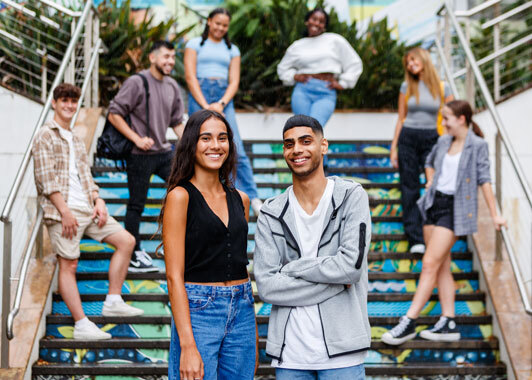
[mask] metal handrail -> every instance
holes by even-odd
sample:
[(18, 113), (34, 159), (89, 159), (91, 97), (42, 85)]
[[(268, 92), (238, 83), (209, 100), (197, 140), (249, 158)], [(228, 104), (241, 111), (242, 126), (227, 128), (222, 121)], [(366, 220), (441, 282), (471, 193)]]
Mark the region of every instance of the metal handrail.
[[(38, 212), (27, 247), (25, 251), (15, 298), (13, 306), (8, 316), (6, 330), (7, 337), (10, 341), (14, 337), (13, 328), (14, 320), (19, 311), (24, 284), (32, 251), (40, 229), (43, 216), (42, 208), (38, 207)], [(99, 55), (99, 50), (102, 45), (102, 40), (98, 39), (94, 47), (93, 53), (86, 71), (87, 75), (85, 76), (81, 91), (80, 99), (81, 100), (72, 119), (70, 127), (72, 128), (74, 125), (81, 108), (82, 101), (86, 93), (90, 79)]]
[(454, 27), (459, 40), (465, 53), (478, 84), (487, 107), (495, 123), (497, 129), (501, 135), (502, 141), (508, 153), (510, 160), (529, 203), (529, 204), (532, 209), (532, 192), (529, 186), (523, 171), (517, 159), (516, 153), (511, 145), (510, 141), (499, 114), (496, 109), (494, 100), (493, 99), (475, 58), (460, 25), (449, 4), (449, 0), (445, 0), (444, 5), (447, 9), (449, 17)]
[(532, 1), (523, 4), (489, 21), (488, 21), (481, 25), (481, 29), (486, 29), (490, 27), (498, 24), (503, 21), (520, 13), (531, 7), (532, 7)]
[[(532, 40), (532, 33), (524, 37), (487, 56), (477, 61), (477, 65), (481, 66), (494, 60), (504, 55), (510, 51), (527, 43)], [(454, 78), (457, 78), (466, 74), (468, 69), (462, 69), (454, 72)]]
[[(480, 69), (462, 30), (458, 21), (449, 4), (449, 0), (445, 0), (444, 7), (456, 31), (457, 36), (477, 81), (480, 87), (483, 98), (496, 126), (500, 139), (504, 145), (516, 174), (530, 206), (532, 209), (532, 194), (516, 156), (515, 152), (512, 147), (501, 119), (496, 109), (495, 105)], [(521, 274), (514, 250), (510, 242), (510, 238), (505, 228), (501, 228), (501, 235), (509, 257), (526, 313), (532, 315), (532, 309)], [(454, 78), (446, 60), (444, 52), (438, 39), (436, 39), (436, 46), (440, 55), (445, 74), (449, 82), (454, 84)], [(456, 97), (457, 95), (456, 85), (450, 87)]]
[[(10, 221), (10, 218), (13, 204), (31, 159), (31, 148), (37, 132), (43, 123), (50, 109), (54, 93), (50, 92), (47, 97), (45, 104), (36, 124), (29, 143), (9, 194), (0, 217), (1, 221), (6, 222)], [(56, 76), (52, 84), (51, 88), (54, 88), (60, 84), (67, 68), (69, 64), (70, 58), (75, 48), (84, 27), (84, 24), (92, 8), (92, 0), (87, 0), (84, 7), (80, 19), (77, 24), (69, 44), (65, 52), (64, 58), (59, 68)]]
[[(466, 11), (456, 11), (455, 14), (458, 17), (465, 17), (467, 18), (477, 14), (495, 5), (499, 4), (502, 0), (490, 0), (482, 3), (477, 6), (470, 9)], [(439, 10), (443, 9), (443, 7)]]
[(7, 318), (6, 333), (9, 340), (14, 338), (13, 329), (14, 320), (20, 309), (21, 299), (22, 299), (23, 287), (28, 270), (31, 253), (40, 230), (43, 217), (43, 213), (42, 208), (38, 207), (38, 211), (29, 241), (25, 251), (18, 284), (13, 306)]
[(65, 7), (50, 0), (37, 0), (63, 13), (72, 17), (80, 17), (83, 13), (78, 11), (73, 11)]

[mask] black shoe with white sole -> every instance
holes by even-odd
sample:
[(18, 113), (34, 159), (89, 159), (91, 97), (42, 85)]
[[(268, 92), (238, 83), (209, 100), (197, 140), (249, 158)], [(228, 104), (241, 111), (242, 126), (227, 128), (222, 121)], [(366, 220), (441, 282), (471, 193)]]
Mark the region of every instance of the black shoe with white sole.
[(139, 251), (135, 251), (132, 255), (128, 269), (128, 272), (133, 273), (141, 273), (158, 272), (160, 269), (154, 266), (151, 258), (143, 249)]
[(403, 316), (397, 325), (382, 335), (381, 340), (385, 343), (391, 345), (399, 345), (416, 337), (416, 333), (415, 329), (416, 327), (416, 323), (414, 319), (411, 319), (406, 316)]
[(437, 323), (435, 324), (433, 328), (421, 331), (419, 335), (420, 337), (428, 340), (435, 341), (452, 342), (460, 340), (461, 335), (453, 318), (441, 316)]

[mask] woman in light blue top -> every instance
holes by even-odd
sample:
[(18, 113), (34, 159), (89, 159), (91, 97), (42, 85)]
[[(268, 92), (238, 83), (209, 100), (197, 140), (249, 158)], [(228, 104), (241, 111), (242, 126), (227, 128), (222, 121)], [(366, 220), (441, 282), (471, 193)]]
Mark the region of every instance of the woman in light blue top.
[(246, 154), (238, 129), (233, 102), (233, 98), (238, 90), (240, 77), (240, 52), (237, 46), (231, 43), (227, 34), (230, 21), (230, 14), (225, 8), (216, 8), (210, 13), (202, 36), (191, 39), (186, 46), (184, 58), (185, 74), (186, 81), (190, 92), (189, 97), (189, 115), (201, 109), (209, 109), (223, 114), (232, 128), (238, 155), (236, 186), (247, 194), (251, 200), (251, 207), (257, 216), (262, 203), (258, 197), (257, 187), (254, 181), (250, 161)]

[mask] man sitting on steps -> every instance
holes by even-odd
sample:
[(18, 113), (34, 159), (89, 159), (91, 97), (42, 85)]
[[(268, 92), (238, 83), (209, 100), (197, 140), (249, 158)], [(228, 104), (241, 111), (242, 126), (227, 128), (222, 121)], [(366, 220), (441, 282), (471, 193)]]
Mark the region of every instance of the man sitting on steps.
[(101, 330), (87, 318), (83, 310), (76, 280), (76, 272), (80, 250), (80, 239), (85, 235), (112, 245), (116, 248), (109, 265), (109, 293), (106, 297), (102, 312), (103, 316), (135, 316), (143, 314), (143, 310), (127, 305), (121, 297), (121, 289), (126, 276), (130, 258), (135, 245), (135, 239), (115, 219), (108, 215), (105, 203), (99, 196), (99, 191), (91, 175), (88, 156), (83, 143), (70, 129), (71, 122), (76, 112), (81, 92), (79, 88), (71, 84), (64, 83), (54, 88), (52, 106), (55, 112), (52, 120), (44, 124), (37, 134), (32, 149), (34, 160), (34, 173), (39, 202), (43, 210), (53, 251), (57, 254), (59, 265), (59, 291), (75, 322), (73, 339), (109, 339), (112, 335)]

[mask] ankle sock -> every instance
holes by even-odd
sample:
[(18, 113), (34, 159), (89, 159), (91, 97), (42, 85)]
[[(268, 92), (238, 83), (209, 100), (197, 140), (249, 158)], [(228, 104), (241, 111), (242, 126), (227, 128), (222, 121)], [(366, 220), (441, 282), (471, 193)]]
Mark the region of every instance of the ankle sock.
[(107, 294), (105, 299), (104, 303), (109, 306), (113, 304), (114, 303), (119, 303), (124, 302), (120, 294)]
[(75, 328), (81, 328), (83, 327), (91, 324), (91, 322), (85, 315), (85, 317), (75, 322)]

